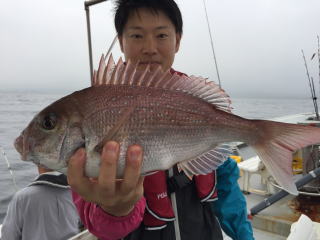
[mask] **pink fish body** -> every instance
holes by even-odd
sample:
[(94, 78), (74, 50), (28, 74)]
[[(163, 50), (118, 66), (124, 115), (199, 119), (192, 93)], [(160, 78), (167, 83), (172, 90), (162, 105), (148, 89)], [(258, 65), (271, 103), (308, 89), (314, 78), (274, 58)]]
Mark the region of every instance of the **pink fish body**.
[(126, 150), (129, 145), (140, 144), (144, 149), (144, 159), (142, 169), (142, 175), (159, 170), (166, 170), (176, 164), (188, 175), (199, 174), (206, 174), (214, 170), (225, 161), (231, 152), (225, 143), (238, 141), (247, 143), (254, 148), (270, 172), (281, 185), (290, 193), (297, 194), (297, 190), (292, 179), (292, 152), (302, 147), (320, 142), (320, 129), (313, 127), (259, 120), (248, 120), (232, 114), (229, 107), (230, 101), (226, 93), (215, 84), (199, 77), (190, 77), (161, 72), (160, 68), (151, 72), (148, 68), (144, 71), (138, 71), (136, 67), (129, 63), (125, 64), (120, 60), (116, 66), (111, 57), (106, 65), (103, 57), (100, 62), (100, 66), (93, 79), (92, 86), (69, 95), (55, 102), (37, 114), (15, 143), (16, 148), (21, 154), (23, 160), (31, 161), (65, 173), (67, 169), (67, 163), (74, 151), (80, 147), (85, 147), (87, 152), (86, 175), (92, 177), (97, 177), (99, 173), (101, 147), (107, 140), (117, 140), (121, 146), (117, 176), (122, 177), (125, 164)]

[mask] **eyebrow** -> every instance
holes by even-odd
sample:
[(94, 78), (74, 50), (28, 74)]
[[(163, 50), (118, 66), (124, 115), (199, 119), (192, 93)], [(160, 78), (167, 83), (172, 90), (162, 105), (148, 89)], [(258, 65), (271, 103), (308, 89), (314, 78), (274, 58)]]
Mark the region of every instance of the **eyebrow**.
[[(139, 26), (132, 26), (127, 28), (130, 30), (143, 30), (143, 28)], [(158, 30), (161, 30), (169, 28), (168, 26), (159, 26), (154, 29)]]

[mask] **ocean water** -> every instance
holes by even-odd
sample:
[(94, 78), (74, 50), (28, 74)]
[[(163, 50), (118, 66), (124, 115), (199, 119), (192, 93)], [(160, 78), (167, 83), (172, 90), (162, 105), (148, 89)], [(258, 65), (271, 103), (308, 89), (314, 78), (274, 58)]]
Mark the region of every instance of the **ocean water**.
[[(1, 150), (3, 149), (13, 171), (16, 181), (18, 190), (29, 184), (37, 175), (37, 170), (35, 165), (31, 163), (21, 161), (19, 155), (13, 146), (14, 140), (32, 119), (34, 115), (46, 106), (66, 94), (12, 93), (0, 93), (0, 223), (2, 223), (9, 202), (16, 190), (4, 156)], [(233, 113), (243, 117), (250, 118), (267, 119), (292, 114), (313, 112), (313, 108), (312, 101), (308, 99), (264, 99), (242, 98), (232, 98)]]

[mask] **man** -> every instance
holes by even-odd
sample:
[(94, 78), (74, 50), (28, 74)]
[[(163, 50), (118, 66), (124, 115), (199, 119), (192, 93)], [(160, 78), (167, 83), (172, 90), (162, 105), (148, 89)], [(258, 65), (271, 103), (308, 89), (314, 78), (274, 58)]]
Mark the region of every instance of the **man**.
[[(68, 180), (74, 191), (73, 195), (76, 206), (85, 225), (90, 231), (101, 239), (111, 240), (123, 238), (128, 239), (175, 239), (179, 236), (182, 240), (193, 239), (222, 239), (221, 228), (216, 216), (219, 216), (226, 232), (235, 239), (253, 239), (251, 227), (246, 218), (246, 211), (245, 202), (237, 184), (237, 176), (233, 177), (232, 188), (226, 184), (220, 187), (224, 199), (217, 199), (216, 176), (221, 181), (238, 169), (229, 159), (224, 165), (228, 170), (216, 175), (212, 173), (201, 177), (196, 177), (191, 181), (174, 168), (175, 176), (167, 179), (167, 172), (159, 172), (144, 179), (140, 176), (140, 169), (143, 157), (143, 151), (140, 146), (135, 145), (128, 148), (127, 160), (123, 180), (116, 179), (116, 170), (119, 153), (119, 144), (111, 141), (104, 146), (101, 157), (101, 165), (99, 177), (93, 180), (84, 176), (85, 153), (83, 149), (78, 150), (69, 162)], [(115, 24), (121, 49), (127, 61), (140, 64), (138, 68), (143, 69), (150, 64), (151, 71), (161, 66), (164, 71), (171, 69), (171, 73), (176, 72), (171, 67), (174, 61), (175, 54), (179, 49), (182, 32), (182, 18), (179, 8), (173, 0), (119, 0), (116, 7)], [(223, 204), (217, 205), (215, 214), (212, 209), (212, 200), (229, 202), (241, 200), (227, 208), (228, 216), (224, 216)], [(173, 215), (169, 194), (175, 192), (178, 212), (178, 216)], [(179, 219), (179, 224), (174, 225), (174, 219)], [(230, 198), (230, 192), (237, 195)], [(233, 224), (230, 220), (239, 225)]]
[(80, 219), (72, 200), (70, 188), (68, 185), (66, 176), (60, 173), (38, 166), (39, 175), (36, 180), (23, 189), (19, 191), (15, 194), (8, 207), (7, 213), (3, 223), (1, 238), (3, 240), (45, 240), (66, 239), (75, 235), (80, 232)]

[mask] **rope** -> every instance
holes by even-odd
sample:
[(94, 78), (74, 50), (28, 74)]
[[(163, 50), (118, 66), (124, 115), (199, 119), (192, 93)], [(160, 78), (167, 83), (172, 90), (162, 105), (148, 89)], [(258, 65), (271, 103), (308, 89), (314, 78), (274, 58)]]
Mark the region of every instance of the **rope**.
[(15, 191), (18, 191), (18, 188), (16, 182), (15, 176), (13, 171), (10, 165), (10, 163), (5, 152), (3, 147), (0, 144), (0, 147), (2, 154), (3, 155), (5, 160), (7, 164), (7, 167), (9, 171), (12, 178), (13, 183), (15, 188)]

